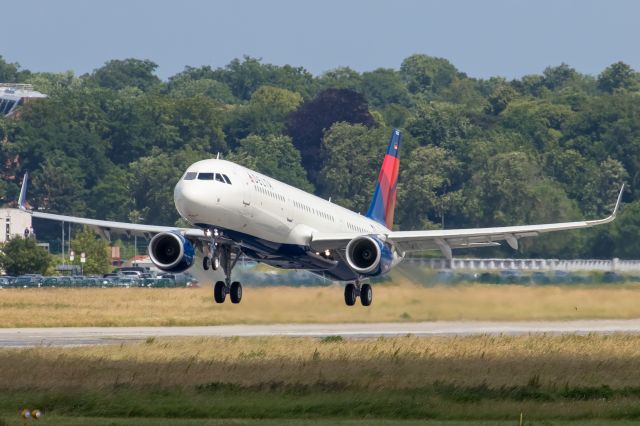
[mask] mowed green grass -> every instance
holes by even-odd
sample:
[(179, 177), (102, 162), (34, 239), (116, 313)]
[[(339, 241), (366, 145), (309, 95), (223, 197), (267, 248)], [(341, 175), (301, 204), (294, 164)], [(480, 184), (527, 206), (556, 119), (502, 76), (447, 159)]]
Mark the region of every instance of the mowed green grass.
[(629, 424), (640, 421), (640, 336), (617, 335), (593, 336), (486, 336), (419, 338), (410, 336), (390, 339), (236, 338), (196, 338), (150, 339), (144, 343), (71, 348), (0, 349), (0, 415), (8, 423), (22, 406), (44, 409), (50, 424), (135, 424), (250, 424), (267, 419), (267, 424), (326, 424), (340, 421), (344, 424), (415, 424), (429, 419), (434, 424), (517, 424), (521, 412), (528, 424)]
[(120, 289), (63, 288), (21, 289), (0, 289), (0, 327), (111, 326), (156, 326), (291, 323), (387, 322), (453, 320), (561, 320), (591, 318), (640, 318), (640, 284), (567, 286), (469, 285), (424, 287), (410, 284), (399, 279), (392, 284), (374, 285), (374, 303), (367, 308), (358, 305), (351, 307), (344, 306), (342, 286), (306, 288), (276, 287), (245, 289), (242, 302), (238, 305), (213, 303), (211, 288), (146, 289), (142, 288)]

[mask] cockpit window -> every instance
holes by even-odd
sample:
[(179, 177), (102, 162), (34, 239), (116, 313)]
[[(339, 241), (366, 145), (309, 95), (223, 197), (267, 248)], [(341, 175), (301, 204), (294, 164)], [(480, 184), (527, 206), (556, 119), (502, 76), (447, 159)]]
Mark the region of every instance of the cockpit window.
[(216, 173), (215, 176), (215, 180), (220, 182), (222, 183), (226, 183), (222, 177), (220, 173)]
[(227, 183), (231, 185), (232, 184), (230, 180), (227, 175), (224, 174), (222, 175), (224, 179), (226, 182)]
[(214, 173), (199, 173), (198, 176), (198, 180), (213, 180), (214, 178)]
[(184, 177), (184, 180), (192, 180), (196, 178), (197, 174), (197, 172), (187, 172)]

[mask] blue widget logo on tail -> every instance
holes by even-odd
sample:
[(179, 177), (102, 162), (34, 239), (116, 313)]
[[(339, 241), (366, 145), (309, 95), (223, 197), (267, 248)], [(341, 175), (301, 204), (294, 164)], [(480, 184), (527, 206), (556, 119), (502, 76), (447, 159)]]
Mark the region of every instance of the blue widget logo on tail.
[(393, 226), (394, 211), (396, 202), (396, 191), (400, 162), (399, 153), (402, 137), (402, 133), (397, 129), (393, 129), (388, 148), (382, 165), (373, 197), (367, 213), (368, 217), (384, 225), (391, 230)]

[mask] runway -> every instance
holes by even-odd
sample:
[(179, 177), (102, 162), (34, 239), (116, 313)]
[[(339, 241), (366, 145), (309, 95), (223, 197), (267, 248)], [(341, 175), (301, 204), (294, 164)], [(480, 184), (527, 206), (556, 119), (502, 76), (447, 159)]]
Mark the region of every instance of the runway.
[(493, 335), (562, 334), (585, 334), (640, 333), (640, 318), (629, 320), (595, 320), (506, 322), (502, 321), (450, 321), (391, 323), (306, 324), (240, 325), (169, 327), (70, 327), (48, 328), (0, 328), (0, 348), (13, 348), (43, 346), (76, 346), (140, 341), (150, 337), (252, 337), (267, 336), (312, 337), (341, 336), (347, 338), (357, 338), (392, 337), (410, 335), (427, 337), (432, 336), (462, 336), (488, 334)]

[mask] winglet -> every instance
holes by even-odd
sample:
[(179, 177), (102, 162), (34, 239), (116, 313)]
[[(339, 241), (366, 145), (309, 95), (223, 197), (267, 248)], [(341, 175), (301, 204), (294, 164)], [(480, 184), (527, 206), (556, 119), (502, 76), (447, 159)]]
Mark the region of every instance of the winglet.
[(623, 183), (620, 190), (614, 209), (611, 215), (612, 218), (615, 218), (619, 209), (619, 208), (621, 201), (622, 196), (624, 191), (625, 186), (624, 183)]
[(18, 204), (18, 208), (21, 210), (26, 211), (27, 209), (25, 204), (26, 202), (26, 194), (29, 176), (27, 171), (24, 176), (23, 179), (19, 197)]
[(591, 226), (606, 224), (614, 221), (618, 212), (625, 186), (624, 183), (621, 188), (617, 198), (616, 203), (612, 212), (609, 216), (603, 219), (587, 221), (587, 223)]

